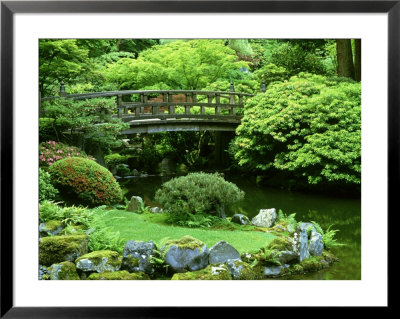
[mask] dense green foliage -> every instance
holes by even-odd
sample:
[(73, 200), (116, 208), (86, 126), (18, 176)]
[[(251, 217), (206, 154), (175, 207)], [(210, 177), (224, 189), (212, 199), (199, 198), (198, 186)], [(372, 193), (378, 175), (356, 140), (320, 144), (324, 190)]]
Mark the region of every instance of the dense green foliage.
[(155, 200), (160, 204), (172, 215), (176, 215), (178, 219), (184, 220), (188, 220), (187, 214), (221, 214), (221, 210), (224, 210), (224, 205), (231, 204), (243, 199), (244, 193), (235, 184), (225, 181), (219, 174), (208, 174), (200, 172), (201, 173), (191, 173), (185, 176), (174, 178), (163, 184), (161, 188), (155, 193)]
[(121, 141), (117, 138), (121, 130), (128, 128), (128, 124), (124, 123), (119, 119), (111, 116), (116, 112), (116, 105), (114, 99), (98, 98), (94, 99), (82, 100), (75, 100), (61, 99), (43, 102), (43, 108), (46, 118), (53, 120), (47, 120), (47, 125), (51, 125), (54, 131), (55, 140), (64, 141), (72, 145), (81, 144), (85, 148), (91, 149), (99, 147), (105, 151), (113, 147), (117, 147), (121, 145)]
[(58, 194), (59, 193), (57, 189), (53, 186), (51, 182), (51, 178), (50, 174), (41, 168), (39, 168), (39, 202), (41, 202), (47, 200), (54, 200)]
[(287, 71), (284, 67), (279, 67), (272, 63), (270, 63), (255, 71), (254, 73), (255, 77), (260, 81), (258, 82), (264, 82), (266, 86), (273, 82), (281, 82), (288, 79), (289, 75)]
[(226, 77), (229, 72), (237, 70), (242, 66), (247, 66), (246, 62), (238, 62), (235, 51), (224, 45), (224, 40), (204, 40), (176, 41), (162, 45), (154, 46), (150, 49), (142, 52), (137, 59), (124, 58), (109, 66), (106, 75), (108, 80), (117, 83), (120, 89), (190, 89), (200, 89), (217, 80)]
[(42, 96), (51, 95), (56, 90), (58, 90), (59, 85), (62, 81), (70, 83), (72, 81), (87, 70), (87, 66), (86, 62), (88, 57), (88, 50), (77, 45), (76, 40), (70, 39), (50, 40), (44, 39), (39, 41), (39, 77), (40, 89)]
[(58, 161), (50, 167), (49, 171), (52, 176), (54, 184), (59, 190), (61, 195), (68, 198), (71, 197), (75, 200), (83, 204), (92, 206), (97, 205), (117, 203), (122, 200), (122, 193), (119, 185), (109, 171), (95, 162), (94, 161), (81, 158), (74, 157), (64, 159)]
[(259, 171), (267, 171), (273, 169), (289, 173), (300, 180), (305, 180), (311, 184), (317, 184), (322, 182), (359, 184), (361, 177), (361, 103), (360, 84), (344, 78), (336, 78), (305, 74), (300, 74), (287, 82), (271, 84), (266, 92), (255, 97), (247, 103), (241, 125), (237, 129), (237, 136), (231, 149), (239, 163), (249, 169)]

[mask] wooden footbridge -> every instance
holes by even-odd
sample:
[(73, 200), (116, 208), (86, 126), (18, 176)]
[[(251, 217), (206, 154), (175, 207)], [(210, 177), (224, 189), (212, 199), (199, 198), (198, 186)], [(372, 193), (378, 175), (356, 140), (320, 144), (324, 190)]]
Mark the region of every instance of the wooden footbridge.
[(62, 98), (75, 100), (79, 100), (95, 98), (115, 98), (116, 102), (116, 107), (113, 116), (117, 117), (130, 124), (130, 128), (120, 133), (123, 134), (152, 133), (166, 131), (198, 131), (202, 130), (221, 131), (234, 131), (240, 123), (243, 112), (243, 98), (253, 95), (234, 91), (232, 83), (229, 91), (173, 90), (132, 90), (74, 94), (65, 95), (65, 90), (61, 87), (60, 96), (40, 98), (40, 102)]

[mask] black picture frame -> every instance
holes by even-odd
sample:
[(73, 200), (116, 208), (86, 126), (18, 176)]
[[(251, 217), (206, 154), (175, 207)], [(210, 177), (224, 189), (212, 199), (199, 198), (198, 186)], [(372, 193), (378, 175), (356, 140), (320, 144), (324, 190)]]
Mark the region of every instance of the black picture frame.
[[(390, 226), (391, 215), (398, 213), (399, 163), (400, 126), (398, 122), (399, 118), (400, 66), (400, 0), (392, 1), (364, 1), (359, 1), (1, 1), (1, 249), (1, 318), (141, 318), (155, 318), (162, 317), (167, 318), (188, 317), (192, 311), (184, 307), (157, 308), (103, 307), (39, 307), (35, 308), (15, 307), (13, 300), (13, 217), (13, 120), (13, 31), (14, 13), (95, 13), (158, 12), (162, 13), (223, 12), (253, 13), (258, 12), (281, 13), (388, 13), (388, 67), (388, 203), (388, 217)], [(210, 309), (203, 308), (195, 311), (198, 315), (210, 313)], [(298, 314), (310, 310), (295, 308)], [(390, 298), (387, 307), (382, 307), (389, 310)], [(252, 308), (257, 311), (266, 311), (261, 309)], [(388, 237), (388, 248), (391, 242)], [(225, 315), (229, 315), (224, 308)], [(334, 313), (339, 309), (333, 309)]]

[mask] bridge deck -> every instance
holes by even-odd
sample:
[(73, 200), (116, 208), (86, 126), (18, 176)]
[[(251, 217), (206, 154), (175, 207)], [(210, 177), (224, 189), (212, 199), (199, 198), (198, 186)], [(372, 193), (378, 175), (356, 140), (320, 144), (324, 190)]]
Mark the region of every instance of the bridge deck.
[[(243, 108), (243, 98), (251, 96), (251, 94), (233, 91), (233, 85), (231, 85), (231, 91), (226, 92), (218, 91), (180, 90), (120, 91), (87, 93), (79, 94), (64, 95), (60, 97), (47, 97), (40, 100), (45, 101), (61, 98), (77, 100), (103, 97), (116, 97), (116, 113), (112, 117), (117, 117), (130, 124), (130, 128), (121, 132), (121, 134), (125, 134), (148, 133), (166, 131), (198, 131), (203, 130), (226, 131), (234, 131), (241, 121), (241, 116), (237, 114), (237, 110)], [(129, 95), (129, 101), (123, 101), (123, 96)], [(138, 102), (130, 102), (134, 100)]]

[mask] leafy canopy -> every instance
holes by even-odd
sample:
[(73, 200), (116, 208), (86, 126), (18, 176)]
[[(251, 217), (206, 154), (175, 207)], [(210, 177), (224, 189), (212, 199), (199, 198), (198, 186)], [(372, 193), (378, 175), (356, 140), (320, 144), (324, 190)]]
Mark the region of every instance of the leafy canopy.
[(158, 85), (160, 89), (166, 88), (177, 89), (197, 89), (204, 88), (206, 85), (219, 79), (224, 79), (229, 71), (237, 70), (243, 66), (247, 66), (247, 62), (237, 62), (237, 57), (234, 50), (226, 46), (223, 40), (209, 40), (202, 39), (186, 41), (181, 40), (161, 45), (154, 46), (150, 49), (140, 52), (138, 59), (123, 58), (108, 67), (106, 74), (107, 79), (118, 83), (121, 89), (145, 89), (149, 87), (154, 88)]

